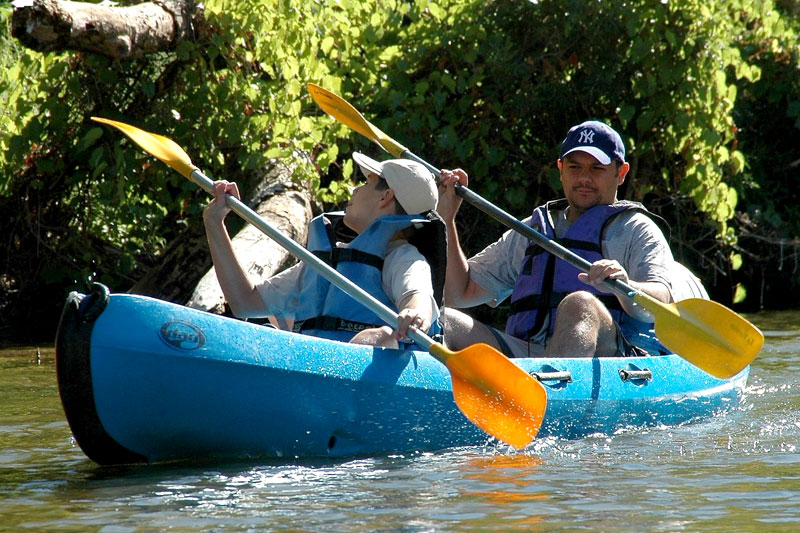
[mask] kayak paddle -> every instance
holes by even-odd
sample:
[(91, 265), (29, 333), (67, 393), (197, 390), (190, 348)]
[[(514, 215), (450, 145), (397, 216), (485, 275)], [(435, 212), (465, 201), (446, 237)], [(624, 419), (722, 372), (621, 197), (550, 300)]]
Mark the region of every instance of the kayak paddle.
[[(491, 435), (521, 450), (534, 439), (542, 422), (546, 408), (546, 390), (537, 380), (489, 345), (475, 344), (455, 353), (416, 329), (409, 327), (408, 336), (428, 351), (449, 369), (456, 404), (470, 421)], [(227, 200), (233, 211), (310, 266), (331, 283), (377, 314), (392, 327), (396, 326), (398, 315), (295, 241), (282, 233), (237, 198), (228, 195)], [(112, 126), (120, 130), (147, 152), (161, 160), (207, 192), (212, 194), (213, 182), (194, 165), (184, 150), (169, 138), (148, 132), (124, 123), (92, 116), (92, 120)]]
[[(689, 299), (674, 303), (663, 303), (619, 280), (606, 280), (605, 285), (617, 295), (631, 299), (654, 316), (656, 335), (667, 348), (715, 377), (726, 379), (737, 374), (750, 364), (760, 351), (764, 340), (763, 333), (747, 320), (719, 303), (703, 299)], [(364, 118), (352, 105), (337, 95), (317, 85), (309, 83), (307, 87), (313, 99), (327, 114), (374, 142), (395, 157), (413, 160), (423, 164), (439, 178), (440, 171), (391, 138)], [(591, 263), (535, 230), (457, 182), (456, 191), (459, 196), (508, 227), (520, 233), (554, 255), (587, 273)]]

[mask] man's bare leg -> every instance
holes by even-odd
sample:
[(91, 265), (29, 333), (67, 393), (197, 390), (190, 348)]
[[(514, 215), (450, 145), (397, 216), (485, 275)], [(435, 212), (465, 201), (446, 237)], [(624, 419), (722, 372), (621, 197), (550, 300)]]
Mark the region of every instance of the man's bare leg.
[(485, 325), (462, 312), (449, 308), (444, 308), (444, 335), (445, 343), (449, 349), (456, 351), (477, 343), (484, 343), (489, 345), (500, 351), (500, 347), (494, 335), (489, 328)]
[(585, 291), (580, 291), (569, 294), (559, 305), (553, 335), (548, 344), (545, 353), (548, 356), (598, 357), (613, 356), (617, 353), (617, 336), (616, 327), (608, 310), (595, 296)]

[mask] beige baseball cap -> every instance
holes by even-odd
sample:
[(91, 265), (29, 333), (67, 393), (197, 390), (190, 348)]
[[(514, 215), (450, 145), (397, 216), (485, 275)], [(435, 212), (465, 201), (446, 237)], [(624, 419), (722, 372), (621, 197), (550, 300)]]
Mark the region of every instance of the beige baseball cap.
[(434, 176), (425, 166), (418, 162), (401, 159), (396, 159), (379, 162), (359, 152), (353, 152), (353, 158), (365, 176), (374, 173), (383, 178), (394, 192), (396, 198), (407, 214), (420, 214), (435, 209), (438, 201), (438, 190)]

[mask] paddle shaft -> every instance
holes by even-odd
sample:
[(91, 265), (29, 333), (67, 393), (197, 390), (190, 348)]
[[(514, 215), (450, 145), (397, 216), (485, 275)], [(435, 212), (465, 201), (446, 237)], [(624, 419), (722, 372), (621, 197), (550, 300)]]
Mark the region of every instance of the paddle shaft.
[[(558, 243), (550, 239), (497, 206), (486, 200), (476, 193), (463, 185), (456, 183), (456, 193), (468, 202), (504, 225), (520, 233), (540, 246), (555, 256), (574, 266), (584, 272), (588, 272), (591, 263)], [(648, 295), (640, 292), (629, 285), (619, 280), (606, 280), (602, 282), (616, 294), (623, 297), (630, 298), (637, 292), (646, 299), (653, 299)], [(441, 177), (441, 171), (408, 150), (402, 152), (401, 157), (421, 163), (439, 178)]]
[[(302, 246), (272, 226), (245, 204), (233, 196), (227, 195), (227, 203), (235, 213), (270, 237), (296, 257), (300, 259), (310, 266), (328, 281), (371, 310), (392, 327), (396, 327), (398, 315), (361, 288)], [(213, 194), (213, 181), (199, 170), (195, 168), (188, 178), (210, 194)], [(429, 337), (413, 327), (409, 327), (407, 335), (425, 349), (430, 351), (435, 342)], [(441, 355), (431, 352), (436, 358), (441, 360)]]

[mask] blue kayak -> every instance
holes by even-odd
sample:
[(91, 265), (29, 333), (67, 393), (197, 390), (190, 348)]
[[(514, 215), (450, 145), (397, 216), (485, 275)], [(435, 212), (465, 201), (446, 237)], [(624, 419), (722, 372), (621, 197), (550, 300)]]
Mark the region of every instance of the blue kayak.
[[(334, 457), (397, 453), (487, 444), (492, 438), (472, 424), (455, 406), (448, 369), (426, 352), (394, 350), (329, 341), (228, 318), (137, 295), (113, 294), (97, 283), (89, 294), (72, 293), (66, 302), (56, 340), (56, 362), (60, 396), (74, 437), (86, 455), (101, 465), (197, 458)], [(750, 368), (727, 380), (716, 379), (676, 355), (619, 358), (531, 358), (512, 360), (543, 383), (548, 393), (547, 411), (538, 436), (574, 439), (597, 433), (610, 434), (626, 426), (674, 425), (719, 414), (739, 403)]]

